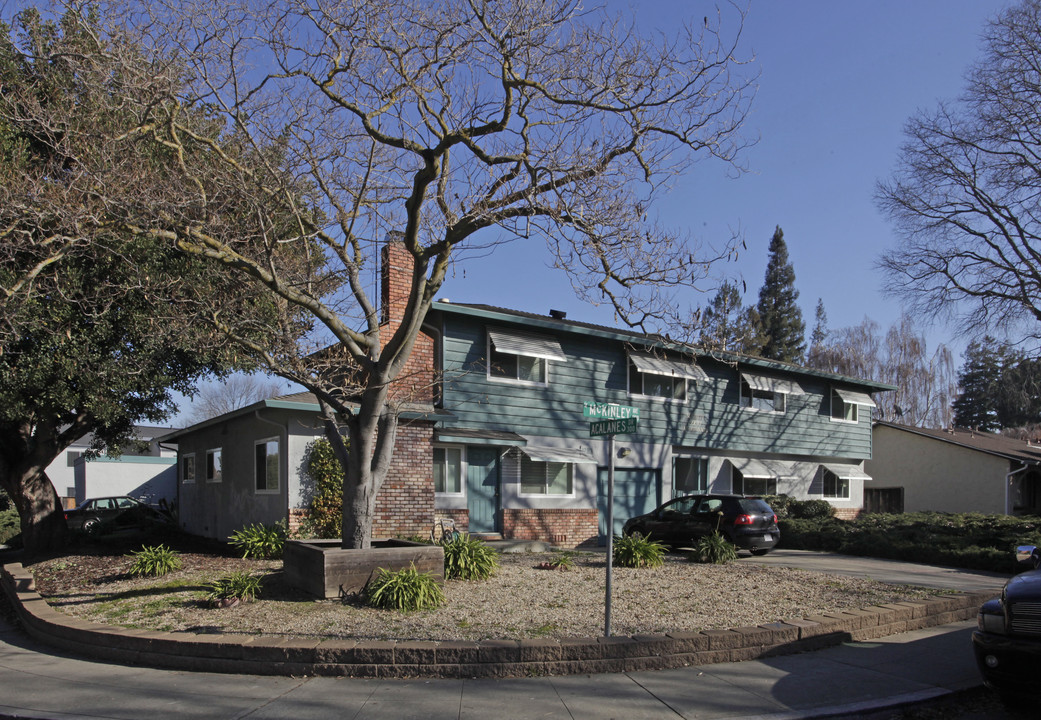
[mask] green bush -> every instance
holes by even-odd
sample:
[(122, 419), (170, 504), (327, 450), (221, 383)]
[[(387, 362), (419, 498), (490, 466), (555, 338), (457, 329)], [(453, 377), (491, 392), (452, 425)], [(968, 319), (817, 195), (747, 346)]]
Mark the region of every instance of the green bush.
[(157, 577), (165, 575), (174, 570), (180, 569), (182, 562), (177, 552), (164, 545), (146, 546), (139, 551), (130, 553), (130, 557), (134, 558), (134, 562), (129, 571), (130, 575), (153, 576)]
[(20, 533), (20, 519), (16, 509), (12, 503), (6, 508), (0, 511), (0, 544), (5, 544)]
[(276, 559), (281, 558), (287, 534), (286, 525), (283, 521), (274, 525), (250, 524), (245, 526), (231, 535), (229, 539), (230, 544), (242, 552), (244, 558)]
[(311, 490), (312, 494), (307, 513), (300, 526), (299, 534), (304, 537), (332, 539), (340, 537), (342, 533), (342, 504), (343, 468), (335, 454), (331, 443), (325, 439), (317, 439), (308, 446), (306, 469), (306, 476), (312, 485)]
[(493, 575), (499, 565), (498, 560), (499, 554), (492, 548), (483, 542), (466, 534), (461, 534), (443, 544), (444, 554), (444, 574), (446, 579), (483, 580)]
[(403, 612), (432, 609), (439, 607), (446, 601), (442, 588), (430, 573), (421, 573), (414, 566), (394, 572), (379, 567), (377, 576), (365, 587), (366, 602), (372, 607), (397, 610)]
[(207, 599), (215, 603), (227, 600), (239, 600), (245, 602), (252, 602), (261, 593), (262, 578), (247, 571), (241, 571), (221, 578), (210, 584)]
[(718, 532), (715, 532), (711, 535), (702, 537), (695, 543), (693, 551), (690, 555), (690, 559), (698, 563), (725, 564), (737, 559), (737, 548)]
[(790, 509), (792, 505), (800, 502), (786, 495), (768, 495), (763, 497), (763, 500), (773, 509), (779, 519), (786, 518), (791, 515)]
[(615, 536), (613, 540), (613, 551), (612, 556), (614, 564), (621, 567), (638, 568), (655, 568), (663, 565), (665, 556), (666, 548), (663, 544), (649, 539), (638, 533), (627, 536)]
[(1041, 517), (1012, 517), (1001, 515), (930, 513), (900, 514), (865, 514), (851, 521), (828, 518), (803, 519), (791, 518), (779, 520), (782, 548), (830, 551), (849, 554), (999, 572), (1015, 571), (1014, 548), (1021, 544), (1041, 544)]

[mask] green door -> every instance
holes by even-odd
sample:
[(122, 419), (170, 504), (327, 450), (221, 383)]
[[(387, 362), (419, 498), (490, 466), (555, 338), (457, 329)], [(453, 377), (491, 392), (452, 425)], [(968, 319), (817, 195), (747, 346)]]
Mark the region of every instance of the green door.
[(467, 506), (469, 514), (469, 532), (474, 533), (496, 533), (501, 531), (498, 521), (499, 515), (499, 486), (500, 482), (499, 449), (492, 447), (469, 446), (467, 450)]
[[(615, 469), (614, 493), (613, 534), (620, 534), (624, 524), (629, 518), (649, 512), (660, 504), (661, 490), (661, 474), (659, 469)], [(600, 468), (598, 472), (598, 500), (600, 540), (606, 543), (607, 530), (608, 490), (608, 468)]]

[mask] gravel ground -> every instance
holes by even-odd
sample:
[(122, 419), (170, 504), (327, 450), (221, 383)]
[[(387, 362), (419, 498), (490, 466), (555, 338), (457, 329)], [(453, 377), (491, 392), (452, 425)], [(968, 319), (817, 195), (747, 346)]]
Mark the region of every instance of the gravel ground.
[[(361, 639), (425, 640), (596, 636), (603, 635), (605, 562), (602, 553), (578, 553), (573, 568), (567, 571), (536, 569), (553, 554), (509, 554), (501, 556), (501, 568), (490, 580), (479, 582), (449, 581), (444, 588), (448, 603), (438, 610), (407, 614), (369, 608), (354, 600), (314, 601), (281, 582), (281, 561), (246, 560), (206, 553), (184, 553), (183, 568), (161, 578), (137, 578), (127, 574), (132, 560), (109, 549), (86, 548), (85, 552), (42, 561), (31, 566), (39, 593), (61, 612), (102, 623), (177, 632), (234, 632), (292, 637), (345, 637)], [(925, 597), (937, 591), (878, 583), (869, 580), (783, 568), (767, 568), (738, 562), (720, 566), (694, 564), (674, 553), (661, 569), (613, 569), (612, 634), (623, 635), (745, 626), (803, 617), (828, 611)], [(241, 569), (265, 575), (262, 598), (230, 608), (213, 608), (205, 599), (208, 583)]]

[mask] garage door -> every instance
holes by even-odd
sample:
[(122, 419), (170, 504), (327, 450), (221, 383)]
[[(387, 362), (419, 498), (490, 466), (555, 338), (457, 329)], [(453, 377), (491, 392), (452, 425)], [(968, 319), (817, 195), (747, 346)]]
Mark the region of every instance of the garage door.
[[(619, 534), (625, 521), (631, 517), (643, 514), (652, 510), (661, 503), (661, 473), (659, 469), (616, 469), (614, 488), (614, 534)], [(608, 468), (600, 468), (598, 472), (598, 501), (600, 541), (606, 543)]]

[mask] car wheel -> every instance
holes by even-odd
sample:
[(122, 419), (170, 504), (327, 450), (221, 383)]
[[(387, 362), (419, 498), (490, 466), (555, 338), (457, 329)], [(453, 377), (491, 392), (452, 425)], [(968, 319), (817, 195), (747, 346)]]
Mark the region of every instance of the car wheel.
[(87, 535), (91, 537), (98, 537), (101, 533), (101, 524), (99, 520), (95, 518), (90, 518), (85, 520), (82, 526), (82, 531)]
[(765, 548), (759, 548), (751, 550), (752, 555), (757, 556), (763, 556), (770, 552), (769, 548), (763, 549)]

